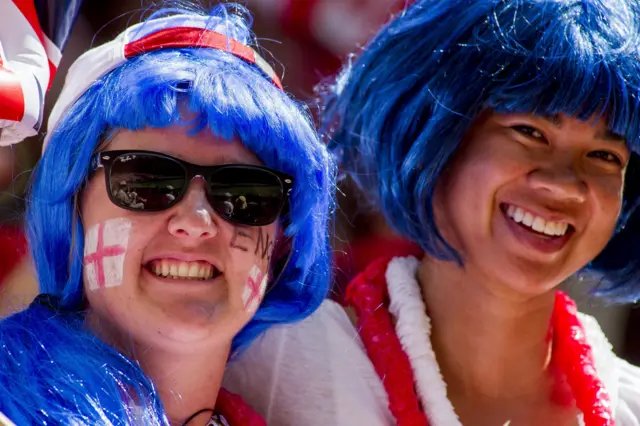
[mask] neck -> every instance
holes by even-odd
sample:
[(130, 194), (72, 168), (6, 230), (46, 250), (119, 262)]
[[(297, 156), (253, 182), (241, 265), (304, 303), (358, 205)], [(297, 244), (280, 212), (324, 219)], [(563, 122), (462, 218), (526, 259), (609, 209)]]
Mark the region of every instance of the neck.
[[(101, 321), (89, 310), (86, 319), (87, 327), (108, 344), (116, 348), (131, 359), (138, 362), (146, 375), (151, 379), (162, 402), (171, 426), (180, 426), (195, 413), (203, 409), (214, 409), (230, 350), (231, 342), (182, 351), (173, 351), (155, 347), (151, 348), (148, 344), (141, 344), (130, 339), (117, 338), (122, 335)], [(213, 413), (206, 411), (189, 421), (188, 426), (206, 425)]]
[(437, 261), (426, 256), (419, 269), (419, 280), (432, 324), (432, 344), (451, 399), (472, 398), (476, 400), (504, 400), (539, 395), (550, 387), (548, 369), (551, 349), (549, 337), (549, 329), (554, 303), (554, 291), (537, 296), (529, 297), (491, 290), (504, 287), (483, 281), (479, 273), (458, 267), (454, 262)]
[[(214, 409), (230, 349), (229, 345), (222, 347), (189, 355), (164, 353), (150, 350), (142, 351), (143, 355), (137, 357), (143, 369), (155, 384), (171, 424), (180, 426), (194, 413), (205, 408)], [(206, 424), (213, 413), (209, 410), (191, 421), (189, 426), (202, 424)]]

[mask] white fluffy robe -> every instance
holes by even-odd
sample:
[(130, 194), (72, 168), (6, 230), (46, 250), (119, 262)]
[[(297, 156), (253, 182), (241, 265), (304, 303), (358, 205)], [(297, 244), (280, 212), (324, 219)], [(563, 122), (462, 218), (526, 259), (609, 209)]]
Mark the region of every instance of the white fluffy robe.
[[(395, 421), (388, 409), (388, 399), (382, 384), (366, 354), (363, 344), (345, 311), (333, 301), (325, 301), (315, 314), (298, 324), (274, 327), (252, 345), (240, 358), (229, 365), (224, 384), (229, 390), (242, 394), (247, 402), (260, 412), (270, 426), (327, 426), (388, 426), (395, 425)], [(390, 309), (396, 320), (396, 330), (411, 363), (419, 396), (433, 426), (460, 426), (460, 422), (446, 394), (446, 385), (441, 375), (430, 341), (430, 321), (427, 316), (416, 277), (418, 262), (415, 258), (396, 258), (390, 264), (386, 274), (391, 302)], [(598, 374), (610, 393), (617, 426), (640, 426), (640, 368), (632, 366), (616, 357), (596, 321), (591, 317), (579, 315), (592, 349)]]

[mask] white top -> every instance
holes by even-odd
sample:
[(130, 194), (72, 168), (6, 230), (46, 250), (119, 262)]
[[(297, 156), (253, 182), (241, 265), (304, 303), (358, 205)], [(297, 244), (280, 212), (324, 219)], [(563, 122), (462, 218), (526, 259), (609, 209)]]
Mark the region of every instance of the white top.
[[(381, 426), (394, 425), (395, 421), (388, 408), (388, 397), (367, 355), (360, 337), (342, 307), (327, 299), (311, 317), (297, 325), (273, 327), (238, 359), (229, 364), (224, 384), (230, 391), (242, 394), (246, 401), (263, 416), (270, 426), (360, 426)], [(460, 422), (446, 394), (446, 385), (441, 375), (430, 342), (430, 322), (420, 295), (420, 289), (415, 276), (419, 262), (414, 258), (395, 258), (389, 265), (386, 275), (391, 303), (389, 308), (396, 321), (396, 332), (411, 362), (419, 397), (433, 426), (461, 426)], [(617, 426), (640, 426), (640, 369), (616, 357), (601, 329), (593, 318), (582, 314), (580, 318), (593, 351), (597, 372), (610, 394)]]

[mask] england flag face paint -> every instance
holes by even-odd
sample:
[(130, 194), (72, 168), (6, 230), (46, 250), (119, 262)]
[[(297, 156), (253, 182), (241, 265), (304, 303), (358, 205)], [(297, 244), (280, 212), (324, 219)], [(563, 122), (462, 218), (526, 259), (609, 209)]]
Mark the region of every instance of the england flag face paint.
[(85, 235), (84, 258), (84, 269), (85, 279), (89, 289), (94, 290), (122, 285), (123, 275), (123, 267), (131, 229), (131, 223), (128, 219), (118, 218), (108, 220), (92, 226)]
[(243, 300), (245, 311), (249, 313), (254, 313), (258, 308), (264, 295), (266, 289), (268, 278), (268, 274), (263, 273), (257, 265), (254, 265), (249, 272), (243, 295)]

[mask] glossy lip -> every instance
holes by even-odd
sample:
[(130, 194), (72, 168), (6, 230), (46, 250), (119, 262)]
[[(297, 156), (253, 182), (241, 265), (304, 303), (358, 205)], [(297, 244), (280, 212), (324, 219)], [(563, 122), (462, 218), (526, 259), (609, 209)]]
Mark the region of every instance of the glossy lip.
[[(564, 248), (575, 232), (575, 228), (571, 225), (565, 235), (552, 237), (543, 235), (515, 222), (504, 210), (501, 205), (500, 209), (501, 215), (505, 222), (507, 228), (510, 232), (520, 243), (541, 253), (550, 254), (556, 253)], [(532, 210), (527, 211), (534, 213)], [(546, 216), (539, 215), (544, 218)]]

